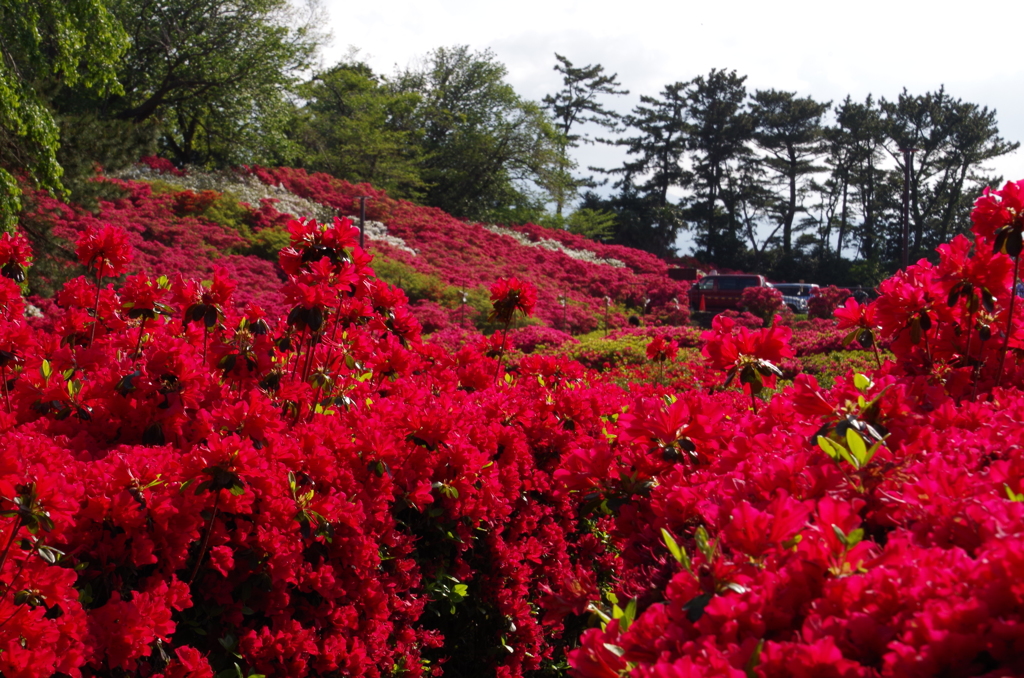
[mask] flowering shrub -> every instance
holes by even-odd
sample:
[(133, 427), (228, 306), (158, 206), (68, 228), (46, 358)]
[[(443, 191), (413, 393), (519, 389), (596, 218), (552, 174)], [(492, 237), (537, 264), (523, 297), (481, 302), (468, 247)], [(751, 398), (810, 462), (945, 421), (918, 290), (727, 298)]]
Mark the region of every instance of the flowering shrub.
[(679, 346), (673, 341), (667, 341), (661, 336), (656, 336), (647, 346), (646, 351), (648, 359), (655, 362), (662, 362), (675, 359), (679, 352)]
[[(420, 273), (434, 276), (456, 289), (488, 288), (496, 278), (517, 277), (533, 284), (537, 291), (536, 315), (544, 324), (578, 334), (593, 331), (603, 323), (606, 297), (634, 312), (667, 322), (683, 322), (688, 318), (687, 301), (688, 283), (668, 279), (668, 264), (654, 255), (625, 247), (598, 243), (573, 234), (530, 224), (512, 229), (534, 241), (547, 240), (559, 242), (568, 250), (593, 253), (593, 261), (573, 258), (563, 250), (522, 246), (515, 238), (492, 231), (480, 225), (462, 222), (434, 208), (426, 208), (393, 199), (367, 185), (353, 185), (321, 173), (311, 174), (296, 169), (252, 167), (248, 170), (269, 186), (284, 186), (294, 194), (351, 215), (359, 212), (357, 196), (368, 195), (367, 218), (385, 223), (390, 235), (400, 238), (419, 255), (401, 259)], [(382, 242), (373, 242), (374, 250), (390, 258), (402, 258), (396, 249)], [(563, 328), (564, 310), (560, 300), (568, 298), (568, 324)], [(617, 261), (625, 266), (597, 263), (601, 260)]]
[[(43, 323), (27, 323), (18, 278), (31, 256), (22, 242), (0, 241), (12, 266), (0, 266), (0, 669), (4, 676), (494, 675), (505, 677), (562, 673), (567, 661), (576, 676), (999, 676), (1024, 674), (1020, 640), (1024, 635), (1024, 439), (1024, 326), (1010, 284), (1018, 264), (1022, 184), (1011, 184), (978, 200), (974, 243), (960, 239), (880, 285), (878, 301), (842, 305), (835, 330), (824, 322), (749, 329), (722, 315), (699, 340), (692, 329), (639, 327), (517, 357), (502, 375), (501, 347), (525, 329), (485, 337), (452, 326), (434, 333), (465, 340), (425, 344), (402, 291), (378, 279), (351, 223), (288, 222), (279, 289), (253, 274), (247, 282), (280, 300), (273, 311), (247, 299), (228, 266), (164, 276), (137, 224), (120, 235), (79, 215), (65, 218), (90, 272), (64, 284)], [(860, 372), (836, 375), (828, 388), (807, 372), (784, 385), (776, 369), (815, 342), (832, 347), (836, 335), (892, 353), (844, 352)], [(508, 280), (494, 297), (514, 314), (532, 305), (529, 289)], [(561, 356), (589, 351), (630, 365), (581, 364)]]
[[(897, 360), (868, 376), (840, 379), (828, 392), (806, 374), (730, 434), (735, 417), (717, 419), (714, 435), (688, 434), (688, 447), (708, 453), (695, 474), (663, 476), (649, 498), (620, 514), (610, 537), (625, 544), (616, 599), (636, 599), (636, 607), (585, 633), (570, 659), (579, 676), (610, 676), (628, 668), (638, 675), (779, 676), (1015, 675), (1024, 669), (1018, 654), (1004, 639), (1019, 633), (1023, 598), (1008, 593), (1024, 520), (1024, 498), (1014, 471), (1023, 461), (1005, 442), (1021, 438), (1010, 413), (1024, 404), (1019, 358), (991, 340), (1006, 326), (1007, 345), (1020, 332), (1009, 282), (1016, 262), (1000, 251), (1014, 236), (1020, 183), (979, 199), (975, 215), (977, 239), (973, 254), (958, 242), (941, 249), (939, 268), (922, 261), (881, 285), (881, 299), (865, 307), (850, 299), (838, 312), (843, 331), (892, 343)], [(739, 328), (718, 327), (709, 352), (719, 369), (736, 368), (735, 351), (719, 350)], [(730, 411), (723, 392), (702, 402), (703, 417)], [(676, 420), (663, 413), (659, 431), (699, 420), (681, 409)]]
[(512, 331), (509, 335), (510, 347), (525, 354), (530, 354), (541, 348), (550, 349), (556, 349), (567, 344), (578, 344), (578, 340), (571, 335), (556, 329), (542, 326), (530, 326)]
[(765, 326), (771, 325), (774, 316), (784, 305), (782, 293), (773, 287), (749, 287), (743, 290), (740, 300), (740, 306), (753, 315), (761, 319)]
[(832, 284), (824, 288), (814, 288), (808, 302), (808, 318), (832, 318), (837, 308), (851, 296), (849, 290), (838, 288)]
[(178, 168), (169, 160), (155, 156), (145, 156), (140, 159), (140, 163), (159, 173), (170, 174), (174, 176), (182, 176), (186, 173)]
[[(52, 329), (32, 329), (21, 318), (21, 297), (14, 282), (4, 277), (2, 445), (0, 486), (0, 580), (8, 583), (0, 597), (0, 661), (4, 675), (212, 675), (238, 666), (242, 674), (311, 675), (462, 672), (488, 664), (501, 675), (519, 675), (564, 658), (563, 631), (596, 595), (601, 567), (611, 573), (612, 561), (587, 527), (573, 529), (580, 501), (558, 492), (550, 465), (576, 445), (601, 440), (604, 393), (616, 398), (612, 385), (580, 390), (582, 367), (549, 358), (522, 358), (517, 368), (521, 380), (491, 382), (497, 360), (468, 345), (453, 355), (423, 344), (401, 292), (375, 279), (351, 225), (293, 221), (279, 263), (288, 276), (282, 292), (289, 311), (274, 317), (253, 304), (240, 308), (231, 302), (237, 288), (222, 268), (206, 283), (176, 275), (173, 281), (135, 273), (117, 288), (102, 275), (74, 280), (61, 291)], [(82, 262), (113, 271), (131, 257), (125, 233), (102, 228), (79, 239)], [(500, 300), (518, 291), (514, 309), (530, 308), (529, 288), (508, 282)], [(573, 421), (569, 437), (548, 421)]]
[(732, 309), (728, 309), (718, 314), (733, 321), (736, 325), (752, 329), (759, 329), (765, 326), (764, 319), (746, 311), (738, 312)]

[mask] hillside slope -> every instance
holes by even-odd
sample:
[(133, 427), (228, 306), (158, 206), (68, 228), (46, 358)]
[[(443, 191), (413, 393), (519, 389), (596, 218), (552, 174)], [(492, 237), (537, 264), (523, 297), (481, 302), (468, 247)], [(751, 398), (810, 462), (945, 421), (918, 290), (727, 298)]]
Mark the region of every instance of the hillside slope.
[[(393, 199), (367, 185), (356, 185), (325, 175), (290, 169), (248, 168), (232, 174), (185, 173), (153, 159), (121, 177), (100, 177), (96, 180), (99, 197), (92, 211), (36, 193), (25, 224), (31, 234), (50, 233), (60, 241), (71, 242), (88, 226), (109, 222), (127, 230), (139, 255), (133, 270), (160, 270), (206, 279), (220, 266), (241, 284), (237, 303), (253, 302), (277, 313), (285, 302), (276, 288), (265, 281), (284, 279), (276, 263), (276, 251), (288, 241), (285, 226), (291, 218), (347, 216), (358, 222), (359, 196), (366, 196), (366, 249), (376, 257), (373, 265), (378, 276), (404, 289), (427, 331), (471, 322), (487, 330), (488, 288), (497, 278), (514, 276), (532, 283), (539, 289), (536, 322), (573, 333), (626, 325), (628, 315), (645, 316), (650, 323), (685, 323), (687, 284), (669, 279), (667, 262), (643, 251), (598, 243), (578, 236), (531, 225), (508, 228), (461, 221), (439, 210)], [(34, 286), (44, 292), (57, 281), (36, 280)], [(50, 252), (61, 260), (59, 248)]]

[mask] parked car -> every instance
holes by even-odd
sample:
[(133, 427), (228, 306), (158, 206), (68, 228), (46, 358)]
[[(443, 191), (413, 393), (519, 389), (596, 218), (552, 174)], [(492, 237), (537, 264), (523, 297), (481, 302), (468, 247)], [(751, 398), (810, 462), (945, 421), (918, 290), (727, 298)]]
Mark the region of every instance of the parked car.
[(783, 296), (783, 302), (795, 313), (807, 314), (808, 310), (808, 302), (814, 290), (819, 288), (818, 284), (796, 283), (769, 283), (769, 285), (780, 291)]
[(698, 283), (690, 288), (689, 295), (690, 306), (692, 310), (701, 310), (702, 299), (704, 310), (712, 312), (719, 312), (725, 310), (741, 310), (740, 299), (744, 289), (751, 287), (764, 287), (768, 285), (764, 276), (748, 274), (717, 274), (703, 277)]

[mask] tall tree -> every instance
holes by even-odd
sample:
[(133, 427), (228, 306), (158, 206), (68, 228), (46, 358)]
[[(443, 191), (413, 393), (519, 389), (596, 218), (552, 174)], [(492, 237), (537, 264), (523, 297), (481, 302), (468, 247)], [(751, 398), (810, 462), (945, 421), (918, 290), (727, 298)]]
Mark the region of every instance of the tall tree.
[(658, 97), (642, 96), (639, 104), (623, 119), (626, 129), (633, 134), (614, 142), (626, 149), (628, 158), (620, 168), (601, 171), (620, 175), (614, 186), (620, 191), (607, 207), (617, 215), (614, 240), (618, 243), (665, 255), (673, 254), (676, 236), (683, 223), (678, 206), (669, 200), (669, 189), (687, 184), (691, 178), (681, 163), (686, 147), (686, 114), (685, 83), (675, 83), (666, 86)]
[(816, 164), (823, 151), (821, 118), (829, 108), (831, 103), (819, 103), (809, 97), (797, 98), (795, 93), (773, 90), (756, 90), (751, 108), (755, 126), (754, 139), (767, 156), (762, 161), (772, 178), (772, 183), (782, 188), (774, 203), (776, 220), (781, 225), (783, 253), (788, 256), (792, 251), (794, 222), (797, 213), (803, 210), (801, 200), (806, 191), (809, 178), (823, 169)]
[(640, 103), (624, 120), (627, 129), (636, 131), (635, 135), (618, 140), (616, 144), (625, 148), (627, 155), (633, 157), (625, 162), (622, 167), (611, 171), (623, 176), (616, 185), (620, 187), (643, 180), (637, 187), (640, 193), (648, 197), (657, 208), (665, 208), (668, 204), (668, 193), (670, 188), (687, 184), (690, 180), (690, 174), (683, 168), (682, 161), (688, 142), (686, 117), (687, 113), (686, 83), (677, 82), (666, 86), (658, 98), (641, 95)]
[[(884, 134), (880, 108), (869, 94), (863, 103), (854, 102), (849, 96), (835, 109), (835, 124), (826, 130), (829, 151), (828, 162), (832, 168), (831, 175), (839, 194), (837, 254), (841, 256), (849, 235), (855, 235), (859, 243), (861, 256), (870, 261), (877, 259), (876, 243), (879, 236), (878, 222), (883, 198), (880, 193), (885, 183), (882, 159)], [(854, 234), (853, 222), (855, 203), (859, 208), (862, 221)]]
[(707, 76), (699, 76), (687, 84), (687, 111), (689, 122), (688, 152), (694, 175), (692, 196), (689, 201), (688, 217), (698, 232), (695, 239), (704, 254), (712, 261), (718, 261), (729, 255), (737, 240), (738, 223), (730, 220), (723, 202), (723, 192), (728, 174), (752, 152), (749, 144), (754, 131), (754, 120), (747, 109), (746, 100), (745, 76), (739, 76), (736, 72), (713, 69)]
[(395, 92), (363, 62), (352, 56), (331, 68), (317, 74), (300, 90), (306, 102), (298, 135), (304, 150), (302, 162), (305, 166), (354, 182), (366, 182), (387, 191), (392, 197), (410, 199), (419, 197), (425, 187), (418, 164), (423, 161), (419, 131), (411, 120), (420, 100), (418, 94)]
[(158, 121), (163, 148), (175, 161), (202, 164), (227, 164), (258, 161), (281, 151), (288, 141), (282, 127), (291, 111), (288, 94), (308, 65), (324, 37), (318, 32), (318, 7), (311, 3), (300, 8), (285, 0), (110, 0), (111, 10), (123, 24), (132, 42), (117, 74), (124, 88), (124, 94), (101, 104), (110, 117), (139, 124), (152, 120)]
[(580, 130), (580, 125), (594, 124), (609, 130), (615, 129), (621, 116), (617, 113), (606, 108), (598, 99), (602, 96), (628, 95), (628, 90), (616, 89), (622, 86), (617, 80), (617, 74), (605, 74), (603, 66), (598, 64), (576, 67), (565, 57), (556, 53), (556, 64), (553, 69), (563, 75), (563, 88), (554, 94), (545, 96), (542, 102), (553, 118), (558, 136), (556, 142), (559, 154), (558, 170), (548, 189), (555, 203), (555, 213), (560, 217), (566, 203), (576, 196), (580, 188), (594, 186), (592, 177), (577, 178), (571, 175), (575, 165), (569, 156), (569, 150), (577, 148), (582, 144), (592, 144), (596, 141)]
[(127, 44), (126, 36), (118, 23), (108, 12), (102, 0), (0, 0), (0, 160), (0, 227), (9, 228), (14, 225), (20, 206), (21, 190), (15, 177), (23, 173), (38, 186), (56, 192), (62, 191), (62, 168), (56, 159), (61, 140), (49, 98), (61, 86), (88, 89), (101, 94), (119, 92), (115, 67)]
[(652, 196), (641, 193), (632, 183), (622, 185), (618, 193), (608, 198), (603, 198), (591, 190), (584, 193), (578, 213), (588, 211), (600, 214), (612, 214), (614, 218), (611, 241), (617, 244), (644, 250), (665, 258), (675, 256), (675, 243), (679, 225), (672, 205), (665, 207), (658, 207)]
[(981, 175), (984, 163), (1018, 149), (1020, 143), (1010, 143), (1000, 137), (993, 110), (953, 98), (941, 88), (936, 92), (913, 97), (905, 89), (895, 101), (880, 100), (886, 139), (885, 147), (900, 171), (904, 171), (905, 149), (913, 149), (910, 188), (910, 207), (912, 227), (911, 252), (920, 254), (949, 239), (957, 233), (967, 231), (970, 199), (985, 181)]
[(556, 158), (555, 133), (538, 104), (523, 100), (505, 80), (507, 71), (491, 51), (473, 52), (466, 46), (436, 49), (429, 54), (421, 66), (399, 73), (394, 81), (395, 91), (418, 94), (421, 102), (414, 114), (417, 125), (422, 128), (424, 159), (420, 166), (427, 187), (425, 201), (459, 217), (476, 219), (515, 220), (539, 209), (539, 199), (534, 192), (534, 181), (547, 170)]

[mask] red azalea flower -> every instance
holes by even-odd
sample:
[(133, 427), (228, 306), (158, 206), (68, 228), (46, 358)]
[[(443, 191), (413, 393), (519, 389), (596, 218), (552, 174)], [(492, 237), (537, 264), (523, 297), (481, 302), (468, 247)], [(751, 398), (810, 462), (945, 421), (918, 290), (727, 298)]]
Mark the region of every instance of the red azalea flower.
[(878, 328), (874, 304), (859, 304), (854, 297), (849, 297), (844, 306), (839, 307), (833, 312), (837, 322), (837, 328), (841, 330), (857, 328), (876, 331)]
[(24, 317), (25, 306), (20, 287), (14, 280), (4, 277), (0, 277), (0, 318), (7, 320), (18, 320)]
[(943, 298), (942, 303), (936, 303), (943, 295), (942, 289), (938, 282), (934, 267), (928, 261), (922, 260), (879, 284), (880, 298), (874, 302), (876, 316), (882, 332), (885, 336), (893, 337), (906, 328), (910, 328), (913, 336), (918, 338), (938, 321), (952, 320), (952, 313)]
[(490, 289), (493, 308), (490, 319), (499, 321), (507, 325), (511, 322), (513, 316), (518, 309), (526, 318), (531, 315), (537, 303), (537, 292), (535, 287), (529, 283), (513, 277), (506, 279), (498, 279)]
[(974, 290), (994, 296), (1002, 293), (1009, 289), (1013, 265), (1012, 260), (1007, 256), (984, 247), (972, 251), (973, 242), (959, 234), (949, 243), (941, 245), (937, 248), (940, 258), (938, 270), (944, 290), (949, 293), (957, 290), (959, 296)]
[(335, 265), (352, 258), (347, 250), (358, 246), (359, 230), (353, 227), (350, 219), (335, 218), (332, 225), (320, 224), (315, 219), (309, 218), (304, 220), (293, 220), (287, 223), (291, 245), (280, 252), (279, 261), (283, 269), (291, 275), (299, 274), (305, 264), (319, 261), (325, 258)]
[(1008, 226), (1015, 230), (1019, 241), (1021, 231), (1024, 227), (1024, 180), (1016, 182), (1007, 182), (1002, 189), (995, 191), (986, 187), (982, 196), (977, 199), (971, 215), (973, 230), (979, 239), (993, 243), (993, 248), (998, 251), (1005, 251), (1006, 236), (1000, 236), (1001, 229)]
[(713, 321), (712, 330), (701, 334), (706, 343), (701, 352), (709, 358), (714, 368), (727, 372), (726, 386), (738, 375), (742, 384), (749, 386), (752, 394), (759, 393), (764, 386), (772, 387), (781, 372), (774, 364), (794, 354), (788, 343), (793, 331), (786, 327), (775, 327), (753, 330), (737, 325), (734, 320), (718, 314)]
[(32, 250), (27, 240), (20, 234), (4, 233), (0, 238), (0, 275), (13, 280), (18, 283), (25, 282), (25, 270), (32, 261)]
[(663, 336), (656, 336), (648, 345), (646, 351), (648, 359), (655, 362), (663, 362), (667, 360), (673, 360), (678, 356), (679, 346), (675, 341), (670, 341), (666, 342)]
[(168, 290), (157, 285), (144, 273), (128, 276), (120, 292), (122, 303), (131, 318), (137, 318), (143, 316), (154, 317), (153, 313), (160, 300), (167, 294)]
[(99, 228), (89, 226), (77, 242), (76, 252), (79, 261), (83, 266), (97, 271), (98, 275), (108, 277), (116, 277), (124, 272), (128, 263), (132, 261), (133, 252), (128, 240), (128, 234), (123, 229), (107, 224)]

